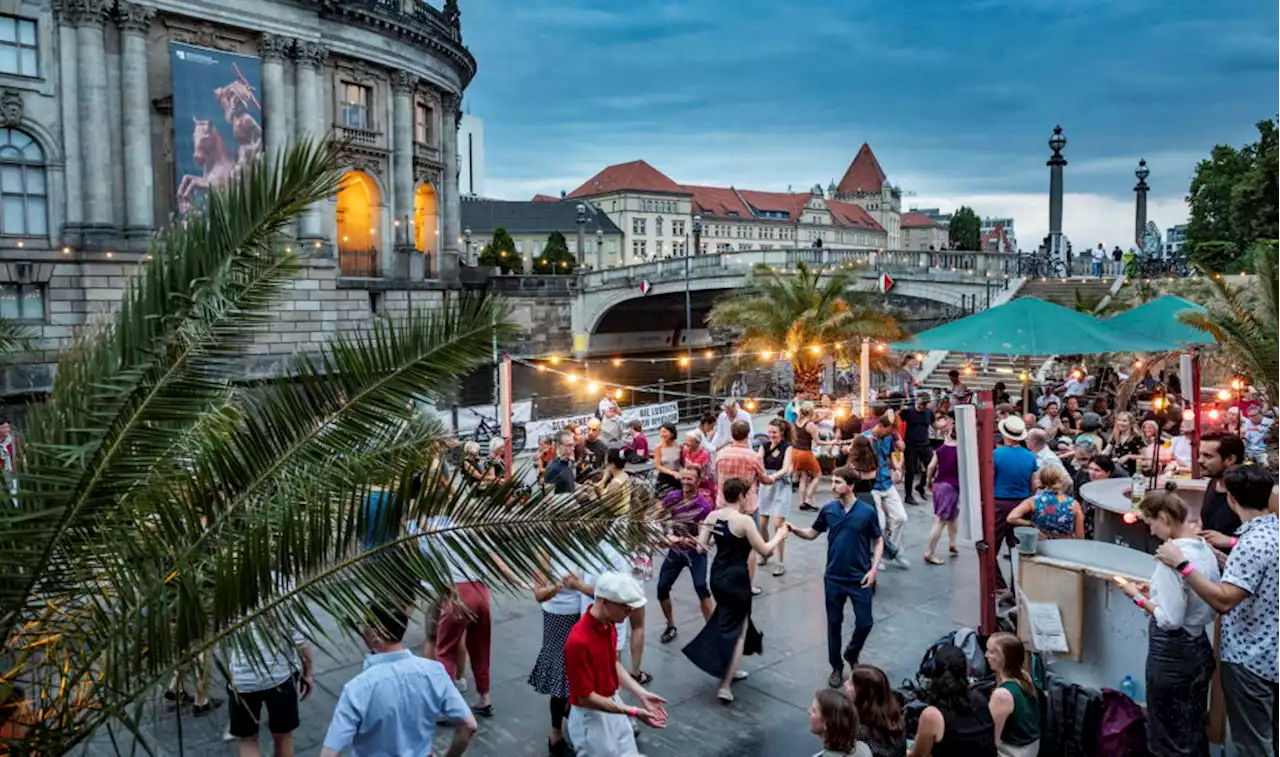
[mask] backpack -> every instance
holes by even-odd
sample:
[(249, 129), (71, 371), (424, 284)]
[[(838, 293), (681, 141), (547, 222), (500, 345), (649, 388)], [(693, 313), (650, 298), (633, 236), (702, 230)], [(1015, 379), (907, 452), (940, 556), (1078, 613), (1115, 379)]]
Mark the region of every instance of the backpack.
[(1102, 689), (1102, 714), (1098, 732), (1097, 755), (1101, 757), (1149, 757), (1146, 733), (1146, 717), (1141, 707), (1125, 694), (1114, 689)]
[(1102, 696), (1097, 690), (1085, 688), (1051, 673), (1045, 676), (1045, 685), (1041, 692), (1041, 747), (1039, 757), (1094, 757), (1098, 756), (1097, 741), (1102, 712)]

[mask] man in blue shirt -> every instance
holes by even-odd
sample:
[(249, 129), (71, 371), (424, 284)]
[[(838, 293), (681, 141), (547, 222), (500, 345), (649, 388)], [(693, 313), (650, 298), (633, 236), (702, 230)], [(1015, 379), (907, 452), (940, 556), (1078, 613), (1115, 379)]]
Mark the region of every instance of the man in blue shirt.
[[(994, 474), (995, 548), (998, 558), (1001, 542), (1011, 549), (1015, 546), (1013, 527), (1007, 520), (1009, 513), (1038, 489), (1038, 460), (1035, 454), (1021, 444), (1028, 437), (1024, 421), (1015, 415), (1011, 415), (998, 422), (997, 427), (1002, 439), (1002, 445), (993, 451)], [(1003, 576), (997, 559), (996, 581), (998, 590), (1006, 590), (1008, 585)]]
[(890, 552), (892, 562), (902, 568), (910, 568), (910, 562), (896, 550), (902, 543), (903, 530), (908, 518), (903, 499), (894, 485), (902, 476), (899, 464), (894, 459), (894, 452), (900, 452), (905, 448), (896, 431), (897, 419), (893, 411), (887, 411), (879, 417), (875, 426), (863, 434), (870, 439), (879, 465), (877, 476), (871, 493), (882, 518), (881, 525), (885, 532), (885, 541), (895, 546)]
[(365, 755), (431, 755), (437, 717), (455, 722), (454, 736), (444, 757), (461, 757), (478, 727), (474, 717), (441, 663), (416, 656), (401, 644), (408, 620), (404, 612), (374, 606), (373, 612), (378, 628), (365, 629), (364, 638), (371, 655), (365, 661), (363, 671), (344, 685), (324, 741), (321, 757), (337, 757), (347, 747), (353, 757)]
[(843, 682), (843, 665), (840, 652), (844, 601), (849, 598), (855, 613), (855, 628), (842, 657), (851, 667), (857, 665), (861, 650), (873, 626), (872, 603), (877, 570), (884, 548), (884, 543), (875, 506), (866, 495), (855, 495), (854, 486), (860, 477), (852, 468), (843, 467), (832, 473), (832, 487), (837, 499), (827, 504), (820, 510), (812, 528), (802, 528), (789, 524), (793, 534), (805, 540), (812, 540), (825, 531), (828, 535), (827, 562), (824, 577), (829, 661), (832, 670), (828, 684), (837, 689)]

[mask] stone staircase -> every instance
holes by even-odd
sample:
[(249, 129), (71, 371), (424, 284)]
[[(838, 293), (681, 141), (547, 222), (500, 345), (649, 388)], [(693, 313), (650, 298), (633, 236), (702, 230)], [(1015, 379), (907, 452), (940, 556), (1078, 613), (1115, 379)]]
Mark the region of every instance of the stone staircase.
[(1114, 282), (1112, 279), (1099, 278), (1069, 279), (1029, 279), (1018, 292), (1017, 297), (1033, 297), (1069, 308), (1074, 309), (1077, 293), (1085, 302), (1096, 303), (1108, 295)]

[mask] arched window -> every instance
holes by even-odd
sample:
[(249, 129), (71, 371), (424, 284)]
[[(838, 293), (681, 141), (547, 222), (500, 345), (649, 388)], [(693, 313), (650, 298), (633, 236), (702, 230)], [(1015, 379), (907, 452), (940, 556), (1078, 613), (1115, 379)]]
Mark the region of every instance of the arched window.
[(46, 169), (43, 151), (37, 142), (25, 131), (0, 128), (0, 234), (7, 236), (46, 236), (48, 231)]
[(435, 254), (438, 240), (437, 215), (437, 197), (435, 191), (429, 184), (423, 183), (416, 188), (414, 199), (414, 246), (419, 252)]
[(381, 209), (380, 191), (372, 178), (361, 171), (351, 171), (344, 176), (337, 197), (336, 213), (340, 270), (344, 276), (378, 276), (378, 225)]

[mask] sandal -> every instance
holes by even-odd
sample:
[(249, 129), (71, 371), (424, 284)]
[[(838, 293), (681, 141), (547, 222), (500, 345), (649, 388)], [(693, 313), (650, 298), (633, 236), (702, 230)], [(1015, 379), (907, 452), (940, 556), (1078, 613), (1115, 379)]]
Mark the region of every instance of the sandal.
[(936, 557), (931, 554), (926, 554), (923, 559), (927, 563), (933, 565), (942, 565), (946, 564), (946, 561)]
[(950, 548), (949, 546), (949, 552), (952, 556), (956, 556), (959, 554), (958, 550), (955, 546), (951, 546)]
[(762, 593), (762, 589), (758, 586), (751, 586), (751, 592), (752, 596), (758, 596)]
[(653, 680), (653, 676), (647, 671), (640, 670), (632, 674), (632, 678), (639, 684), (643, 686), (648, 684)]
[(493, 717), (494, 713), (494, 709), (492, 703), (485, 705), (476, 705), (470, 708), (475, 715), (487, 718)]

